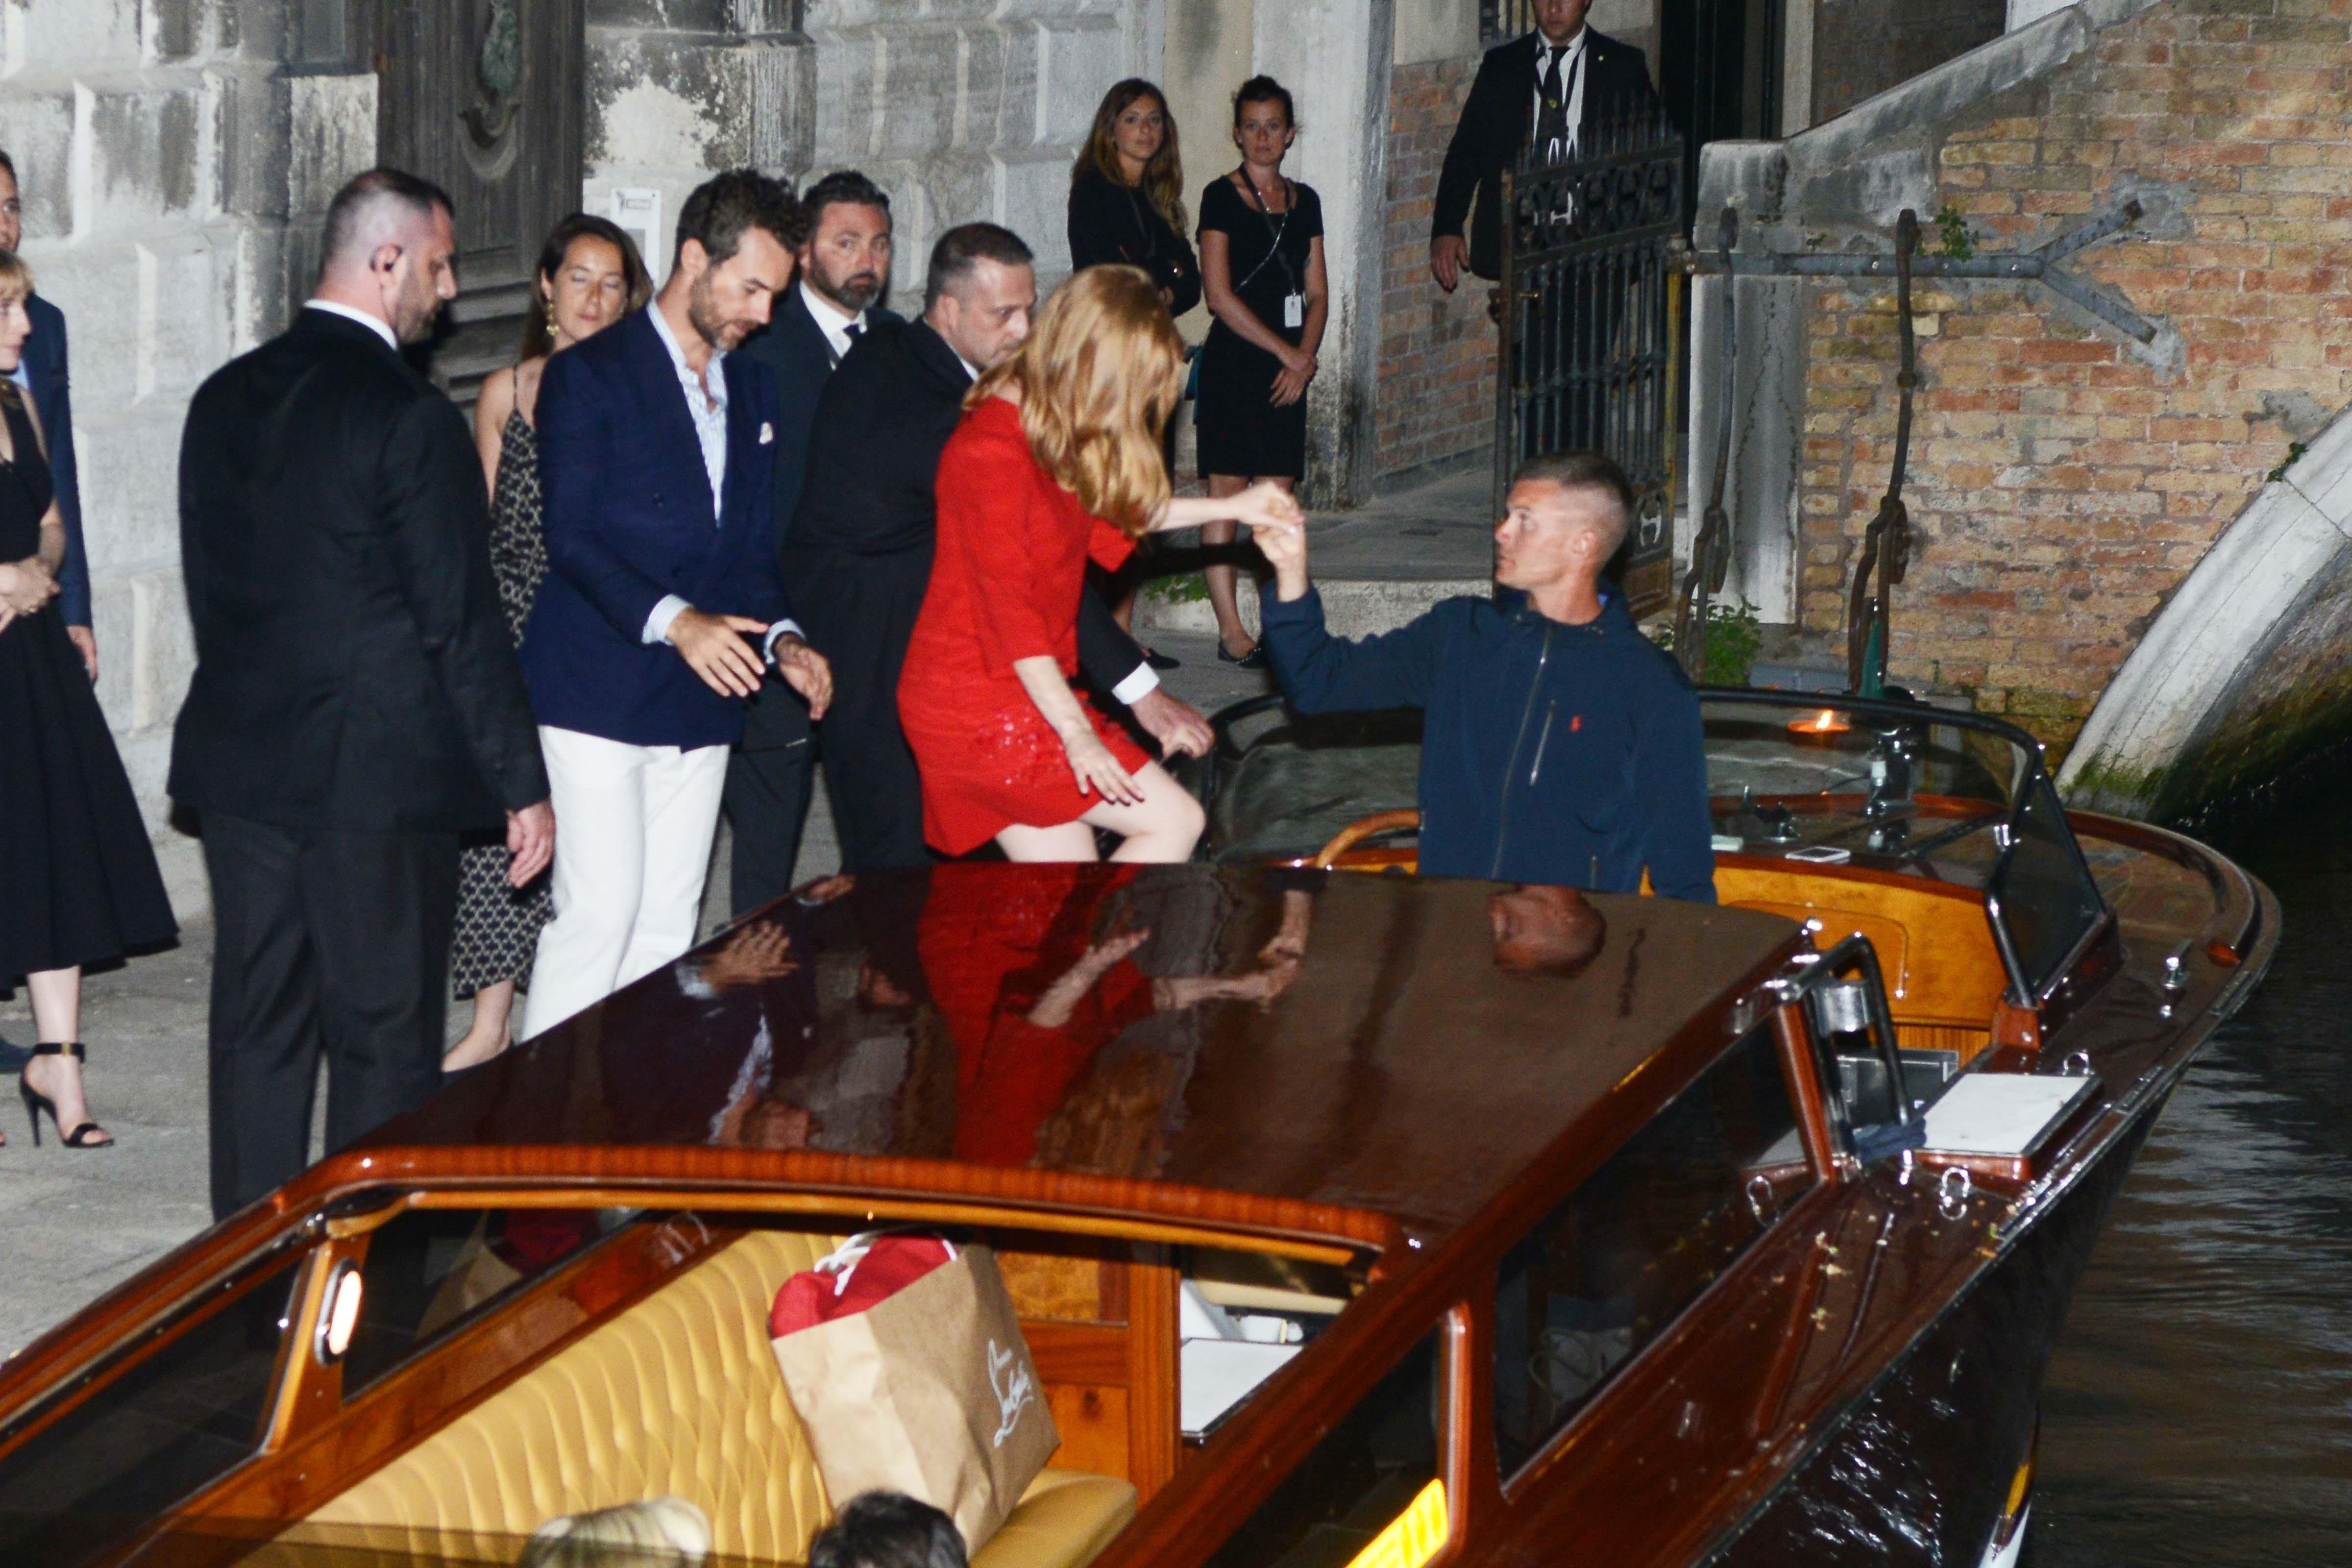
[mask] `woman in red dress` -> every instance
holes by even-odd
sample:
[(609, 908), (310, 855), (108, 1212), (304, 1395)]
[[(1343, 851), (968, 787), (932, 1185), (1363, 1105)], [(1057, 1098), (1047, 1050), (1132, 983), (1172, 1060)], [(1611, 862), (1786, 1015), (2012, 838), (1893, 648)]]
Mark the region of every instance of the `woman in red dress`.
[(1116, 860), (1176, 862), (1188, 858), (1204, 822), (1199, 804), (1118, 730), (1098, 720), (1073, 691), (1076, 615), (1087, 559), (1115, 571), (1143, 532), (1229, 520), (1260, 528), (1297, 529), (1304, 520), (1294, 500), (1270, 482), (1222, 500), (1171, 498), (1160, 436), (1181, 392), (1181, 342), (1150, 280), (1135, 268), (1105, 265), (1079, 272), (1045, 304), (1029, 341), (975, 384), (938, 470), (936, 555), (927, 595), (911, 638), (898, 696), (903, 730), (921, 772), (927, 841), (948, 855), (961, 855), (993, 838), (1012, 860), (1093, 861), (1096, 826), (1122, 836)]

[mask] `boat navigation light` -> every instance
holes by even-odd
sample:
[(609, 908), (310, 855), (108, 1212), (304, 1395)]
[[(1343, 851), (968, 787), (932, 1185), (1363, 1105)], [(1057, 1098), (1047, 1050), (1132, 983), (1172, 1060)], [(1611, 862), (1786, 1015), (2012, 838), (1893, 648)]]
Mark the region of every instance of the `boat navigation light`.
[(358, 1325), (363, 1286), (358, 1268), (348, 1258), (337, 1264), (324, 1293), (314, 1348), (320, 1365), (331, 1365), (341, 1359), (352, 1344)]

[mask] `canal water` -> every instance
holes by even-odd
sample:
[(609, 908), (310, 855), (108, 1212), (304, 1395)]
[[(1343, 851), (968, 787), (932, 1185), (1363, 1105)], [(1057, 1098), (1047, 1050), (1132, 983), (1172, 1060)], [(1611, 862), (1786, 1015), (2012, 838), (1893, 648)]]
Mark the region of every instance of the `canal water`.
[(2202, 832), (2273, 889), (2284, 909), (2284, 936), (2264, 986), (2218, 1036), (2176, 1092), (2116, 1204), (2054, 1352), (2042, 1408), (2041, 1465), (2028, 1560), (2033, 1568), (2137, 1568), (2174, 1563), (2212, 1568), (2352, 1563), (2352, 817), (2308, 795), (2231, 826)]

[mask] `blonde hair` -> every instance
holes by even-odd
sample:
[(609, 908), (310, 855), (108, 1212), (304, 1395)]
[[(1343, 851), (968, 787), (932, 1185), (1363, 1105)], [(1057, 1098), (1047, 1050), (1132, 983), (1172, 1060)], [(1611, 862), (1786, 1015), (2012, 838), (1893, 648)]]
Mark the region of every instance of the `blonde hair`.
[(711, 1551), (712, 1531), (706, 1514), (691, 1501), (672, 1495), (551, 1520), (535, 1531), (515, 1568), (695, 1568)]
[(963, 403), (971, 410), (1008, 384), (1019, 393), (1021, 420), (1035, 461), (1091, 513), (1134, 537), (1141, 537), (1172, 493), (1160, 444), (1165, 425), (1181, 397), (1182, 342), (1154, 286), (1140, 269), (1121, 264), (1084, 268), (1056, 290), (1038, 313), (1033, 334), (1010, 358), (982, 374)]

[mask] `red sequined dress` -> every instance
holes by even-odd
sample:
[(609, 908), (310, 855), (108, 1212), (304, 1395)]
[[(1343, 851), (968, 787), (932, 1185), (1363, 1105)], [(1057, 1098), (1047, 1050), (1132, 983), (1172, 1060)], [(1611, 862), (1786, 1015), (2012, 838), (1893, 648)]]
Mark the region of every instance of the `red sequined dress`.
[[(1076, 676), (1076, 617), (1087, 559), (1116, 570), (1133, 545), (1112, 526), (1090, 515), (1035, 462), (1014, 405), (993, 397), (966, 415), (945, 448), (937, 476), (937, 548), (928, 591), (912, 635), (898, 693), (902, 728), (921, 773), (926, 840), (947, 855), (967, 854), (1009, 826), (1053, 826), (1076, 820), (1101, 797), (1078, 791), (1063, 745), (1013, 671), (1014, 659), (1050, 655), (1066, 677)], [(1097, 731), (1122, 766), (1133, 771), (1150, 759), (1125, 734), (1089, 710)]]

